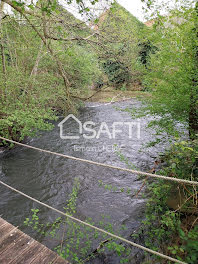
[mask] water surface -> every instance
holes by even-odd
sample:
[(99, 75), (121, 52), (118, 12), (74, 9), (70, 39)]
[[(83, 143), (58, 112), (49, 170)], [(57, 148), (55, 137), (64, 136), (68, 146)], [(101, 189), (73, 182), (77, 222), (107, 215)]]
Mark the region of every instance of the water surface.
[[(77, 211), (76, 216), (83, 220), (90, 216), (97, 224), (101, 219), (101, 215), (111, 216), (109, 221), (114, 225), (114, 228), (119, 228), (122, 224), (126, 225), (127, 230), (123, 231), (122, 235), (127, 238), (139, 227), (141, 221), (144, 217), (145, 205), (145, 199), (140, 195), (136, 197), (120, 191), (109, 191), (104, 188), (100, 187), (98, 181), (100, 180), (109, 185), (116, 186), (119, 188), (130, 189), (132, 194), (138, 191), (142, 184), (143, 180), (140, 180), (137, 175), (71, 160), (26, 148), (22, 147), (17, 147), (1, 155), (0, 164), (0, 179), (6, 183), (41, 201), (61, 210), (65, 205), (71, 191), (75, 178), (80, 179), (80, 188), (77, 203)], [(122, 133), (114, 139), (110, 139), (107, 134), (102, 134), (100, 138), (95, 138), (91, 140), (80, 137), (80, 139), (64, 140), (60, 138), (60, 131), (58, 125), (61, 119), (56, 123), (53, 131), (41, 133), (38, 138), (34, 138), (28, 141), (29, 145), (52, 151), (99, 162), (122, 167), (127, 167), (116, 152), (112, 152), (111, 149), (115, 144), (122, 147), (122, 153), (138, 170), (147, 171), (153, 167), (157, 154), (162, 148), (153, 148), (148, 151), (139, 152), (140, 148), (147, 142), (153, 139), (150, 131), (144, 129), (150, 118), (143, 118), (135, 121), (141, 123), (141, 136), (139, 140), (134, 129), (134, 137), (129, 139), (128, 135), (129, 133), (127, 125), (122, 127)], [(41, 212), (41, 218), (43, 222), (51, 221), (58, 215), (46, 208), (38, 206), (33, 202), (7, 189), (6, 187), (0, 186), (1, 199), (0, 200), (0, 214), (3, 218), (26, 232), (40, 240), (48, 246), (53, 248), (54, 244), (48, 239), (39, 237), (32, 231), (23, 226), (24, 219), (29, 216), (32, 208), (40, 207)], [(113, 122), (131, 122), (131, 115), (127, 112), (118, 110), (117, 108), (123, 109), (127, 107), (131, 108), (140, 107), (140, 102), (133, 100), (111, 104), (88, 103), (85, 108), (81, 109), (78, 117), (81, 122), (92, 121), (96, 124), (94, 128), (98, 131), (102, 122), (106, 122), (111, 130)], [(64, 132), (77, 132), (76, 122), (68, 120)], [(107, 260), (95, 260), (90, 263), (116, 263), (118, 260), (112, 260), (110, 256)], [(133, 263), (141, 263), (137, 261)]]

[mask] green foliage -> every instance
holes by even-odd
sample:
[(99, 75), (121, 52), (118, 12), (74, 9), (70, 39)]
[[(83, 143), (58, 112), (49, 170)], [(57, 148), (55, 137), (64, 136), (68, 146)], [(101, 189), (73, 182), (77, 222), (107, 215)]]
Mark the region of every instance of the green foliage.
[[(151, 54), (155, 54), (155, 53), (157, 49), (155, 46), (153, 46), (151, 42), (147, 40), (148, 41), (143, 41), (138, 44), (138, 45), (140, 48), (139, 54), (139, 58), (142, 64), (146, 66), (144, 67), (147, 67), (150, 61), (150, 56)], [(146, 32), (147, 31), (144, 31), (144, 35)]]
[(71, 77), (71, 88), (76, 89), (79, 93), (79, 95), (82, 90), (86, 91), (88, 90), (88, 86), (92, 84), (94, 79), (95, 84), (96, 83), (101, 80), (100, 79), (102, 73), (99, 67), (97, 58), (96, 54), (93, 53), (89, 47), (80, 45), (80, 46), (74, 45), (76, 46), (74, 46), (70, 48), (62, 55), (64, 59), (63, 58), (64, 63), (67, 62), (66, 70)]
[[(93, 15), (90, 11), (90, 6), (92, 6), (96, 5), (99, 1), (100, 0), (64, 0), (63, 3), (65, 5), (77, 4), (77, 6), (79, 13), (85, 15), (89, 16)], [(57, 12), (58, 14), (57, 10), (59, 7), (59, 3), (57, 0), (51, 1), (40, 1), (42, 0), (38, 1), (43, 5), (41, 5), (41, 9), (46, 15), (50, 16), (52, 13), (53, 12)], [(29, 4), (29, 2), (23, 1), (17, 2), (19, 1), (12, 0), (13, 7), (14, 6), (16, 6), (22, 8), (23, 11), (28, 8), (32, 10), (35, 10), (37, 6), (37, 5), (33, 3)], [(105, 0), (103, 1), (107, 3), (105, 4), (110, 4), (110, 2), (109, 0)]]
[[(147, 246), (154, 250), (161, 251), (168, 251), (168, 255), (175, 257), (179, 260), (184, 260), (188, 263), (195, 264), (198, 256), (197, 244), (198, 232), (197, 233), (198, 228), (197, 217), (188, 209), (194, 208), (195, 213), (197, 210), (197, 201), (196, 199), (198, 191), (195, 186), (186, 186), (171, 184), (166, 181), (160, 180), (148, 185), (151, 197), (148, 201), (146, 211), (146, 216), (142, 228), (139, 232), (139, 234), (144, 233), (145, 241), (146, 246)], [(174, 144), (168, 152), (164, 155), (165, 166), (161, 172), (164, 175), (191, 180), (197, 180), (197, 165), (196, 161), (198, 152), (198, 146), (197, 141), (190, 144), (183, 141)], [(171, 210), (169, 206), (174, 207), (174, 203), (176, 206), (175, 210)], [(189, 216), (187, 212), (191, 212)]]
[(129, 188), (118, 188), (117, 186), (113, 186), (110, 184), (106, 184), (101, 180), (98, 181), (99, 186), (105, 189), (106, 190), (112, 191), (115, 192), (126, 193), (128, 195), (132, 195), (131, 189)]
[(117, 3), (114, 3), (109, 11), (103, 14), (99, 20), (98, 25), (101, 35), (104, 39), (105, 49), (100, 52), (100, 61), (105, 73), (107, 74), (109, 83), (117, 88), (121, 88), (124, 83), (126, 85), (139, 78), (139, 72), (137, 71), (138, 55), (139, 57), (138, 50), (139, 52), (138, 43), (139, 33), (142, 27), (143, 29), (143, 24), (121, 6)]
[[(81, 264), (103, 253), (115, 253), (120, 259), (120, 263), (129, 263), (130, 252), (131, 254), (130, 248), (126, 247), (117, 241), (108, 236), (97, 231), (87, 226), (78, 223), (74, 221), (67, 217), (59, 217), (55, 219), (52, 223), (43, 224), (39, 217), (39, 209), (32, 209), (32, 214), (31, 218), (25, 218), (24, 224), (32, 228), (43, 236), (53, 238), (61, 242), (54, 249), (60, 256), (66, 259), (72, 263), (76, 263)], [(78, 198), (78, 194), (80, 186), (80, 183), (78, 179), (75, 179), (72, 191), (64, 209), (65, 213), (72, 216), (76, 214), (76, 203)], [(111, 233), (115, 233), (113, 226), (110, 222), (106, 221), (110, 218), (102, 214), (100, 223), (94, 223), (91, 218), (86, 219), (85, 222), (99, 227)], [(99, 245), (96, 250), (94, 246), (96, 243)], [(120, 231), (126, 228), (122, 226)]]
[(124, 83), (128, 83), (130, 79), (130, 75), (129, 71), (126, 66), (121, 62), (114, 59), (106, 59), (108, 60), (103, 63), (104, 72), (108, 75), (109, 83), (112, 85), (119, 86)]
[(180, 141), (182, 142), (177, 142), (171, 146), (170, 150), (166, 153), (164, 157), (166, 161), (166, 166), (164, 169), (164, 173), (168, 175), (171, 175), (183, 179), (195, 180), (196, 182), (198, 179), (197, 167), (198, 149), (198, 141), (196, 140), (192, 142)]
[[(151, 97), (147, 98), (145, 106), (141, 111), (154, 116), (154, 120), (149, 124), (152, 126), (159, 127), (158, 131), (161, 135), (165, 131), (177, 137), (178, 130), (175, 124), (179, 122), (186, 126), (185, 127), (190, 129), (189, 116), (193, 108), (198, 109), (196, 100), (198, 88), (196, 84), (197, 74), (197, 67), (195, 62), (196, 52), (195, 48), (198, 43), (196, 32), (194, 29), (196, 26), (196, 14), (195, 9), (183, 8), (182, 12), (179, 10), (175, 10), (170, 13), (168, 17), (160, 17), (156, 18), (156, 22), (153, 28), (147, 31), (147, 41), (156, 47), (154, 54), (150, 51), (149, 62), (147, 65), (147, 69), (143, 69), (144, 76), (143, 80), (143, 84), (146, 90), (151, 92)], [(194, 127), (197, 126), (196, 110), (193, 110), (192, 119), (194, 118)]]
[[(79, 100), (68, 98), (71, 94), (76, 97), (86, 97), (89, 86), (101, 79), (101, 71), (98, 64), (97, 57), (92, 48), (87, 44), (79, 42), (69, 43), (67, 46), (64, 42), (51, 41), (51, 47), (56, 53), (60, 63), (65, 66), (63, 67), (69, 78), (67, 90), (60, 72), (57, 67), (57, 62), (49, 53), (39, 37), (30, 26), (25, 22), (20, 24), (14, 17), (8, 18), (3, 21), (1, 30), (2, 30), (6, 72), (0, 71), (0, 135), (12, 139), (21, 141), (27, 136), (35, 136), (39, 130), (47, 130), (52, 129), (53, 125), (48, 121), (56, 119), (57, 112), (61, 112), (65, 114), (69, 111), (74, 111), (78, 108)], [(84, 26), (82, 29), (78, 27), (67, 30), (59, 29), (56, 24), (52, 24), (55, 33), (61, 35), (77, 34), (80, 38), (90, 33), (88, 27)], [(80, 22), (67, 12), (60, 9), (62, 19), (67, 19), (67, 23), (78, 23)], [(0, 68), (3, 69), (2, 60), (0, 60)], [(7, 144), (4, 142), (0, 142), (0, 144)]]
[(56, 117), (51, 109), (46, 107), (46, 109), (40, 109), (40, 106), (35, 98), (32, 97), (31, 100), (26, 101), (26, 98), (23, 98), (14, 102), (13, 103), (11, 99), (8, 107), (7, 103), (1, 103), (1, 109), (2, 117), (0, 121), (0, 135), (5, 137), (10, 138), (21, 141), (27, 136), (34, 136), (40, 130), (49, 130), (54, 126), (47, 120), (52, 120), (56, 119)]
[(182, 230), (180, 229), (179, 231), (180, 235), (180, 239), (184, 241), (185, 241), (183, 248), (181, 246), (180, 248), (180, 252), (181, 250), (181, 248), (186, 252), (190, 252), (189, 253), (186, 257), (187, 264), (188, 263), (196, 263), (196, 262), (198, 258), (198, 249), (197, 251), (198, 245), (198, 225), (197, 225), (191, 229), (187, 234)]

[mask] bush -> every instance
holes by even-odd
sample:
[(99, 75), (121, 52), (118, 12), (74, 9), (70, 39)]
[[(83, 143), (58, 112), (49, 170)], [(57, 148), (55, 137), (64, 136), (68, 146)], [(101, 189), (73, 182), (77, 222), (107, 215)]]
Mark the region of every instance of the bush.
[[(140, 232), (144, 232), (146, 245), (154, 250), (164, 251), (166, 254), (176, 258), (179, 260), (185, 260), (187, 263), (196, 264), (198, 256), (198, 224), (197, 220), (198, 220), (196, 213), (198, 208), (197, 197), (198, 191), (195, 186), (189, 186), (182, 184), (172, 184), (166, 181), (160, 180), (149, 185), (149, 188), (151, 196), (147, 204), (146, 214), (146, 218), (143, 222), (142, 230)], [(166, 164), (164, 168), (161, 172), (163, 175), (167, 175), (178, 178), (198, 181), (197, 164), (198, 145), (196, 141), (189, 143), (183, 141), (174, 144), (169, 151), (165, 154), (164, 159)]]
[(107, 60), (107, 61), (103, 63), (104, 72), (107, 74), (109, 81), (110, 84), (115, 86), (118, 87), (124, 83), (128, 83), (130, 79), (130, 73), (127, 67), (127, 66), (120, 62), (115, 60)]

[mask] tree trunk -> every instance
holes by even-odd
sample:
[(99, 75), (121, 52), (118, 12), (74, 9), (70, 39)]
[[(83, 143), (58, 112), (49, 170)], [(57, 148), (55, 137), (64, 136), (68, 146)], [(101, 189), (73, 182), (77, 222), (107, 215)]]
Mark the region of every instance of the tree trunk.
[(195, 28), (194, 28), (196, 40), (194, 43), (194, 76), (192, 82), (192, 87), (190, 96), (190, 100), (189, 119), (189, 135), (192, 140), (193, 140), (196, 138), (196, 134), (198, 134), (198, 49), (197, 42), (196, 42), (198, 39), (198, 1), (197, 1), (195, 9), (196, 11), (195, 24)]
[(2, 71), (5, 77), (6, 73), (6, 69), (5, 58), (4, 47), (2, 42), (2, 38), (1, 40), (0, 47), (1, 47), (1, 51), (2, 65)]
[(2, 71), (4, 75), (6, 74), (6, 70), (5, 57), (4, 51), (3, 40), (2, 24), (2, 21), (4, 14), (3, 12), (4, 4), (2, 1), (0, 4), (0, 47), (1, 51), (2, 67)]
[(4, 87), (1, 92), (2, 94), (2, 98), (6, 97), (5, 96), (6, 90), (6, 65), (4, 49), (3, 42), (3, 38), (2, 25), (2, 21), (4, 14), (3, 12), (4, 4), (1, 0), (0, 7), (0, 47), (1, 53), (2, 67), (2, 71), (4, 78)]
[(35, 76), (37, 75), (38, 68), (42, 53), (43, 46), (43, 42), (41, 39), (41, 43), (40, 48), (38, 52), (36, 60), (33, 68), (31, 72), (31, 75), (29, 76), (33, 77), (33, 82), (35, 80)]
[(8, 28), (5, 28), (6, 34), (7, 46), (9, 51), (9, 55), (11, 60), (11, 63), (12, 67), (15, 67), (13, 55), (12, 49), (11, 46), (12, 48), (12, 43), (11, 43), (7, 29)]
[(189, 135), (191, 140), (194, 140), (196, 138), (196, 134), (198, 135), (198, 103), (198, 85), (197, 81), (193, 83), (193, 85), (192, 90), (194, 87), (194, 91), (191, 94), (190, 103), (189, 120)]

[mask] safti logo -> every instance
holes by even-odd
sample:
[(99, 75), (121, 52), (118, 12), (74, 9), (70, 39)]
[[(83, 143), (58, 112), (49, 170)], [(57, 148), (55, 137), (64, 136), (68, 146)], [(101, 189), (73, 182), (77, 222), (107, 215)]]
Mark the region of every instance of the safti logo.
[[(63, 139), (79, 139), (81, 135), (82, 136), (86, 139), (92, 139), (96, 138), (99, 139), (101, 135), (102, 136), (106, 135), (111, 139), (116, 139), (116, 137), (120, 136), (127, 127), (128, 134), (128, 138), (130, 139), (134, 138), (136, 139), (140, 139), (140, 131), (141, 129), (140, 122), (113, 122), (110, 129), (106, 122), (101, 122), (98, 131), (94, 128), (97, 124), (91, 121), (88, 121), (83, 123), (77, 118), (72, 114), (70, 114), (59, 123), (58, 125), (60, 128), (60, 138)], [(76, 132), (72, 135), (65, 135), (64, 132), (64, 127), (70, 126), (68, 124), (69, 119), (72, 119), (77, 123), (78, 127), (78, 133)], [(134, 132), (135, 129), (135, 134)]]
[[(79, 135), (82, 134), (83, 127), (81, 122), (80, 122), (78, 118), (77, 118), (72, 114), (69, 115), (61, 121), (58, 125), (60, 128), (60, 138), (63, 139), (79, 139), (80, 137)], [(76, 121), (79, 126), (79, 134), (77, 135), (69, 136), (64, 135), (63, 132), (64, 128), (63, 127), (70, 118), (71, 120), (71, 118), (75, 121)]]

